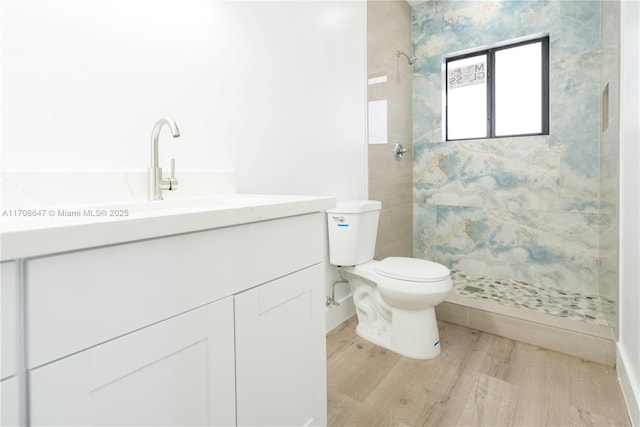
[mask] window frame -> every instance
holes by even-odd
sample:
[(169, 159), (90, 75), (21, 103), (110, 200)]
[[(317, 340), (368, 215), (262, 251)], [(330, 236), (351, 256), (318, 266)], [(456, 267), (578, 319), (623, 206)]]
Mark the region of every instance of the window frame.
[[(444, 141), (452, 141), (482, 139), (506, 138), (526, 136), (549, 135), (549, 65), (550, 61), (549, 52), (549, 33), (542, 33), (515, 39), (509, 40), (492, 45), (456, 52), (443, 56), (442, 65), (443, 87), (443, 108), (444, 116), (443, 137)], [(541, 43), (541, 109), (541, 132), (535, 133), (501, 135), (495, 136), (495, 52), (534, 43)], [(447, 75), (449, 62), (481, 55), (486, 55), (486, 75), (487, 127), (486, 136), (478, 137), (449, 139), (448, 94), (449, 88)]]

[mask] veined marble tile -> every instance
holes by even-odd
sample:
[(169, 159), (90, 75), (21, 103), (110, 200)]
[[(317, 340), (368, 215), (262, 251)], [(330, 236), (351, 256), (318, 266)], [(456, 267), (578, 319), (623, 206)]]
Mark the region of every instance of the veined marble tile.
[(418, 221), (414, 225), (416, 256), (442, 263), (452, 268), (463, 271), (511, 278), (567, 290), (581, 290), (598, 293), (598, 217), (588, 214), (567, 212), (527, 211), (515, 213), (499, 209), (437, 205), (435, 215), (435, 224), (433, 224), (433, 206), (430, 206), (428, 228), (423, 228), (421, 233), (416, 235), (421, 225)]
[[(618, 250), (619, 242), (619, 214), (618, 210), (619, 202), (619, 163), (620, 159), (619, 142), (619, 72), (620, 2), (601, 2), (601, 28), (602, 70), (600, 78), (600, 87), (601, 93), (607, 85), (609, 99), (608, 108), (608, 121), (601, 134), (599, 162), (600, 255), (599, 274), (599, 291), (601, 295), (615, 301), (617, 299), (619, 278), (619, 254)], [(610, 310), (604, 314), (610, 325), (616, 325), (617, 319), (615, 310)]]
[[(437, 74), (418, 74), (414, 67), (413, 82), (413, 133), (414, 145), (426, 143), (442, 142), (442, 134), (442, 85), (440, 65), (438, 65)], [(417, 86), (421, 90), (415, 90)]]
[(419, 258), (432, 259), (425, 255), (434, 253), (430, 249), (434, 242), (437, 228), (437, 206), (429, 205), (422, 203), (414, 203), (413, 214), (413, 232), (414, 236), (413, 255)]
[(454, 141), (436, 144), (423, 144), (417, 147), (414, 154), (414, 182), (422, 198), (430, 203), (438, 205), (503, 207), (510, 210), (526, 210), (531, 209), (558, 210), (560, 206), (560, 198), (557, 187), (559, 176), (559, 147), (549, 136), (520, 138), (504, 138), (492, 140)]
[[(559, 289), (598, 293), (599, 261), (599, 209), (607, 203), (598, 201), (600, 148), (600, 3), (587, 1), (431, 1), (412, 8), (414, 53), (419, 57), (413, 69), (414, 199), (414, 251), (416, 256), (434, 260), (463, 271), (508, 277)], [(442, 58), (444, 54), (547, 31), (550, 36), (550, 136), (442, 142)], [(611, 200), (616, 198), (614, 191), (609, 190)]]

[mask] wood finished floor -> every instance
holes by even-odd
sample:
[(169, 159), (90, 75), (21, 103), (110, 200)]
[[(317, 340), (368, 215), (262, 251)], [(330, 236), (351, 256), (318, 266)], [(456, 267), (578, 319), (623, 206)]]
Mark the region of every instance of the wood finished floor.
[(443, 353), (434, 360), (421, 361), (405, 358), (368, 342), (355, 334), (356, 318), (352, 317), (327, 335), (328, 389), (328, 426), (370, 427), (381, 426), (630, 426), (615, 369), (557, 352), (445, 322), (438, 322)]

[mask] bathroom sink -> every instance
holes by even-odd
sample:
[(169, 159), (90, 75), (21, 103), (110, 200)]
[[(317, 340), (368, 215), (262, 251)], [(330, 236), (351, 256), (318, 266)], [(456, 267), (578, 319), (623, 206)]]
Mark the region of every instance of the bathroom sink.
[(165, 209), (206, 209), (215, 208), (216, 206), (225, 207), (235, 206), (242, 207), (275, 203), (283, 201), (286, 201), (287, 196), (272, 196), (239, 194), (228, 194), (209, 197), (180, 199), (167, 199), (159, 201), (143, 201), (139, 203), (135, 203), (135, 208), (139, 207), (144, 210)]
[(194, 215), (224, 218), (224, 223), (228, 225), (232, 218), (244, 219), (248, 221), (263, 220), (267, 216), (275, 215), (282, 208), (290, 209), (304, 201), (314, 201), (315, 197), (268, 195), (234, 194), (225, 194), (206, 197), (177, 198), (153, 201), (144, 200), (96, 204), (70, 205), (53, 205), (23, 209), (3, 209), (3, 214), (0, 218), (0, 231), (4, 234), (14, 231), (70, 227), (81, 225), (127, 222), (160, 218), (168, 218), (193, 214)]
[(251, 207), (277, 204), (292, 201), (297, 198), (289, 196), (273, 196), (238, 194), (230, 194), (199, 198), (169, 199), (154, 201), (139, 201), (100, 207), (99, 208), (116, 211), (119, 210), (126, 212), (132, 217), (141, 216), (172, 214), (191, 212), (240, 208), (247, 208)]
[(42, 255), (179, 234), (320, 212), (335, 206), (335, 198), (320, 196), (296, 196), (232, 194), (195, 198), (171, 198), (155, 201), (132, 201), (95, 204), (53, 205), (37, 207), (10, 209), (4, 206), (0, 220), (1, 259), (5, 260)]

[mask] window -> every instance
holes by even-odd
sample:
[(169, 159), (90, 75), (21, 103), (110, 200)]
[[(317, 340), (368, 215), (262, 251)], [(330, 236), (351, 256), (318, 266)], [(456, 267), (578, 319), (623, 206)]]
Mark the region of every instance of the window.
[(450, 55), (444, 59), (444, 109), (446, 117), (444, 131), (445, 140), (454, 140), (549, 134), (549, 36), (539, 37), (507, 42), (492, 47)]

